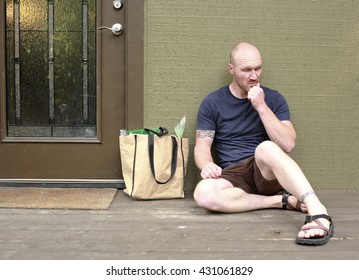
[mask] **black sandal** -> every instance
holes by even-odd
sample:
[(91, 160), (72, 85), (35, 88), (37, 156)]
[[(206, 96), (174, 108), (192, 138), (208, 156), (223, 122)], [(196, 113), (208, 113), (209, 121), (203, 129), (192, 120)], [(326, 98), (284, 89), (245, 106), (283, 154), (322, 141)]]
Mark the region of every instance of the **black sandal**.
[[(310, 216), (306, 216), (305, 224), (301, 229), (300, 231), (304, 231), (304, 232), (311, 229), (322, 229), (326, 234), (326, 235), (318, 237), (305, 238), (301, 238), (297, 237), (296, 239), (296, 243), (302, 245), (325, 245), (334, 234), (334, 226), (331, 217), (325, 214), (320, 214), (318, 215)], [(323, 224), (317, 219), (321, 219), (319, 218), (324, 218), (328, 220), (330, 222), (329, 229), (323, 226)], [(310, 225), (306, 226), (306, 224), (311, 222), (313, 221), (318, 225)]]

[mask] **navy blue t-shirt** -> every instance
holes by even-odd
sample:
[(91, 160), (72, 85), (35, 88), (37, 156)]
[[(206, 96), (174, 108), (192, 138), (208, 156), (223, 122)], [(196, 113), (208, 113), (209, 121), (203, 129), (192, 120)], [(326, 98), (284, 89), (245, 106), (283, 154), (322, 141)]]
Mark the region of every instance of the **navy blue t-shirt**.
[[(218, 164), (223, 168), (228, 167), (236, 163), (253, 155), (257, 146), (262, 142), (269, 139), (258, 113), (253, 107), (249, 100), (236, 98), (230, 91), (229, 86), (225, 86), (206, 96), (202, 102), (199, 109), (197, 119), (197, 130), (208, 130), (215, 131), (214, 142), (219, 160)], [(261, 86), (264, 91), (266, 104), (270, 108), (280, 121), (286, 120), (290, 120), (290, 114), (288, 105), (284, 97), (277, 91)]]

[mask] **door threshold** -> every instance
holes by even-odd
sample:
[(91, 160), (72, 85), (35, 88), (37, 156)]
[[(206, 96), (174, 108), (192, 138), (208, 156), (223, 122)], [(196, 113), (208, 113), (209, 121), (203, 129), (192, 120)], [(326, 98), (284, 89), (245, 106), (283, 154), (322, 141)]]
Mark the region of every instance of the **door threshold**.
[(0, 187), (32, 187), (55, 188), (115, 188), (121, 190), (125, 189), (125, 184), (123, 179), (0, 179)]

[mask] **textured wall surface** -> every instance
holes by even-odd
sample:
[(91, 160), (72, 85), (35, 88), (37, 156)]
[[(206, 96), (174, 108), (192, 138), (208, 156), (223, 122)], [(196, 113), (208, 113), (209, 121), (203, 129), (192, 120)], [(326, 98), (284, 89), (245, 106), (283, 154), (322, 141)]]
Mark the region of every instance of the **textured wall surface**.
[[(231, 77), (226, 71), (230, 49), (237, 41), (247, 41), (256, 45), (262, 53), (264, 71), (262, 80), (262, 84), (278, 90), (285, 96), (291, 108), (292, 120), (297, 130), (298, 136), (297, 146), (292, 156), (300, 165), (315, 189), (359, 189), (358, 139), (359, 121), (358, 112), (359, 100), (359, 0), (307, 0), (303, 1), (291, 0), (264, 0), (260, 1), (240, 0), (147, 0), (145, 10), (145, 125), (152, 127), (165, 126), (171, 130), (183, 115), (187, 115), (187, 127), (185, 137), (191, 138), (192, 148), (195, 140), (196, 118), (197, 109), (204, 96), (231, 81)], [(193, 163), (193, 155), (191, 151), (189, 169), (188, 188), (193, 189), (198, 178), (198, 171)]]

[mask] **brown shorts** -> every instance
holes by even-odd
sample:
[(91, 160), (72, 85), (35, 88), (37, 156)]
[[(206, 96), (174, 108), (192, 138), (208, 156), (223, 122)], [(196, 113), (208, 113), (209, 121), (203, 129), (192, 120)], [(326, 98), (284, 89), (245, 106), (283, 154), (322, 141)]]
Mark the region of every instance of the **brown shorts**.
[(252, 156), (228, 168), (222, 170), (221, 178), (228, 180), (233, 186), (241, 189), (248, 193), (258, 194), (265, 195), (272, 195), (276, 194), (282, 190), (281, 186), (277, 180), (269, 181), (264, 178), (261, 173), (255, 161), (254, 156)]

